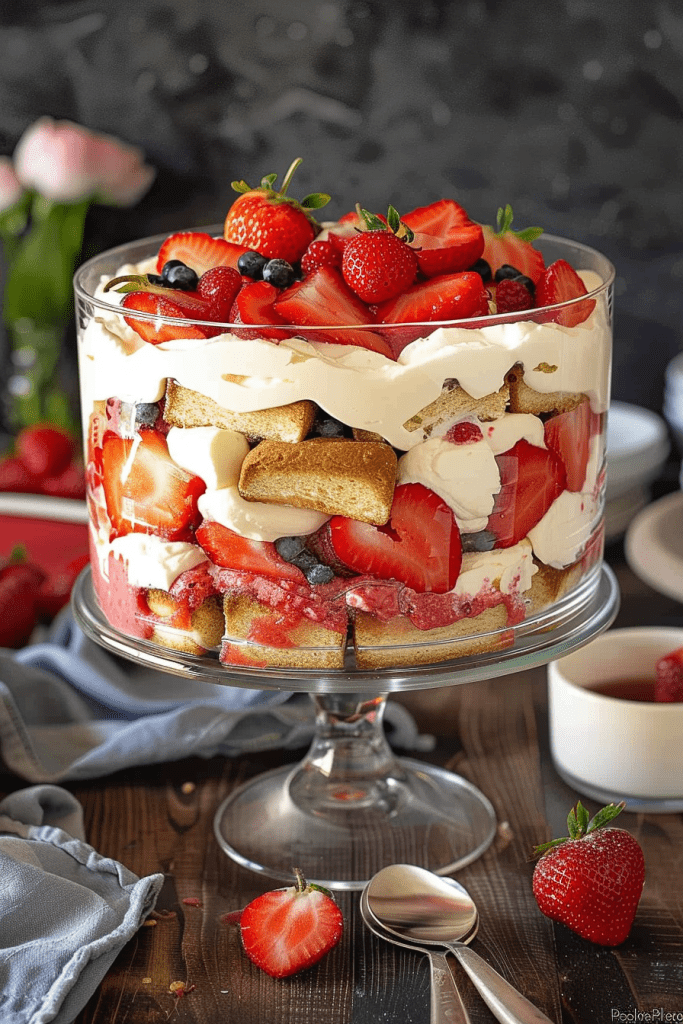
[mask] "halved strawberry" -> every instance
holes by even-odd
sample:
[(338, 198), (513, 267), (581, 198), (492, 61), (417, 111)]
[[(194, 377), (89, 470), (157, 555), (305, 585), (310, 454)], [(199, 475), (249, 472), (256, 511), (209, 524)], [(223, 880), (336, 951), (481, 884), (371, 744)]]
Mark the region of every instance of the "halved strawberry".
[(434, 492), (419, 483), (407, 483), (396, 488), (389, 522), (383, 526), (375, 526), (341, 516), (335, 516), (329, 522), (329, 536), (336, 555), (347, 567), (361, 574), (371, 574), (383, 579), (396, 579), (417, 592), (446, 593), (454, 587), (461, 569), (462, 553), (460, 535), (452, 509)]
[(656, 664), (655, 702), (683, 702), (683, 646), (658, 660)]
[(591, 429), (593, 420), (589, 401), (583, 401), (580, 405), (570, 411), (554, 416), (545, 423), (544, 432), (545, 442), (548, 448), (557, 454), (564, 464), (567, 479), (566, 486), (567, 490), (577, 492), (582, 490), (585, 479), (590, 450)]
[(306, 583), (306, 578), (300, 569), (280, 557), (274, 543), (249, 539), (241, 536), (220, 523), (205, 520), (198, 528), (195, 535), (197, 541), (212, 563), (217, 566), (272, 577), (289, 579), (299, 583)]
[(171, 541), (192, 539), (192, 530), (199, 524), (201, 518), (197, 508), (197, 499), (206, 490), (204, 481), (178, 466), (170, 457), (165, 437), (157, 430), (142, 427), (135, 439), (121, 438), (109, 431), (104, 437), (102, 454), (103, 486), (108, 513), (117, 536), (135, 533), (156, 534)]
[[(205, 339), (211, 335), (212, 330), (192, 323), (185, 311), (188, 307), (186, 298), (184, 307), (160, 295), (144, 291), (126, 293), (121, 304), (124, 308), (146, 313), (156, 317), (171, 318), (186, 322), (173, 324), (127, 316), (123, 317), (125, 321), (144, 341), (155, 345), (175, 339)], [(202, 319), (210, 319), (208, 305), (202, 300), (197, 300), (202, 304), (195, 309)]]
[(242, 285), (242, 277), (238, 270), (232, 267), (222, 265), (209, 269), (200, 278), (197, 287), (197, 294), (209, 304), (209, 319), (224, 323), (228, 323), (233, 302)]
[(506, 264), (515, 268), (523, 275), (528, 276), (537, 285), (545, 270), (545, 263), (542, 253), (533, 247), (533, 241), (543, 233), (543, 229), (534, 226), (517, 232), (512, 229), (513, 214), (510, 205), (498, 209), (496, 230), (490, 226), (483, 226), (484, 246), (483, 257), (488, 263), (494, 276), (496, 271), (502, 266)]
[(370, 308), (362, 302), (347, 285), (339, 271), (332, 266), (323, 266), (283, 291), (275, 302), (275, 311), (291, 324), (301, 327), (345, 327), (339, 330), (325, 331), (306, 330), (300, 334), (311, 340), (367, 348), (393, 359), (391, 348), (379, 334), (373, 331), (352, 330), (356, 326), (373, 325), (374, 321)]
[(494, 510), (488, 521), (487, 527), (497, 538), (494, 547), (501, 548), (513, 546), (523, 539), (545, 514), (553, 502), (566, 487), (566, 473), (563, 463), (553, 451), (539, 447), (521, 438), (509, 451), (495, 457), (501, 475), (501, 489), (495, 500)]
[(307, 883), (299, 869), (295, 869), (296, 882), (294, 886), (264, 893), (249, 904), (241, 913), (239, 922), (243, 947), (250, 960), (271, 976), (280, 978), (289, 976), (315, 964), (340, 941), (343, 930), (342, 914), (329, 891), (320, 886)]
[(157, 259), (157, 272), (161, 274), (164, 264), (172, 259), (179, 260), (193, 269), (200, 277), (207, 271), (217, 266), (228, 266), (237, 269), (237, 260), (247, 250), (248, 246), (232, 243), (220, 238), (216, 238), (204, 232), (178, 232), (168, 237), (161, 245)]
[(471, 221), (465, 210), (451, 199), (444, 199), (416, 209), (400, 218), (415, 233), (411, 244), (415, 249), (420, 270), (427, 278), (462, 271), (470, 267), (481, 257), (484, 250), (484, 238), (481, 225)]
[[(576, 271), (564, 260), (558, 260), (549, 266), (538, 283), (536, 294), (536, 306), (543, 307), (563, 303), (587, 294), (585, 286)], [(585, 300), (543, 316), (543, 322), (554, 322), (567, 327), (574, 327), (586, 320), (595, 309), (595, 300)]]
[(251, 330), (235, 329), (234, 333), (239, 337), (250, 339), (265, 338), (278, 343), (289, 336), (291, 332), (283, 329), (269, 329), (262, 325), (285, 326), (287, 322), (276, 310), (275, 303), (281, 292), (275, 286), (265, 281), (253, 281), (242, 286), (235, 299), (230, 316), (235, 323), (260, 325), (257, 329)]
[(472, 272), (442, 275), (414, 285), (395, 298), (377, 306), (377, 321), (383, 323), (409, 323), (463, 319), (488, 314), (488, 295), (479, 274)]

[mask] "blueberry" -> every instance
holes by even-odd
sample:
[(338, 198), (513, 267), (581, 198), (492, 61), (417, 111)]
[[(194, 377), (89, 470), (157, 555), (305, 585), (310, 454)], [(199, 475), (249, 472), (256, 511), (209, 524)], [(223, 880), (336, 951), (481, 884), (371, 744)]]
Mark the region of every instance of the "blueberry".
[(293, 564), (305, 573), (318, 564), (318, 560), (314, 554), (305, 548), (292, 560), (292, 564)]
[(463, 552), (485, 552), (493, 549), (496, 541), (496, 536), (490, 531), (484, 530), (474, 533), (463, 533), (461, 539)]
[(318, 421), (315, 428), (317, 435), (323, 437), (344, 437), (344, 424), (337, 420), (331, 417), (327, 417)]
[(159, 285), (164, 285), (163, 279), (161, 275), (155, 274), (147, 274), (147, 279), (150, 284)]
[(293, 282), (295, 274), (293, 266), (285, 260), (281, 259), (271, 259), (263, 266), (262, 276), (264, 280), (278, 288), (286, 288)]
[(298, 536), (286, 536), (276, 539), (275, 543), (275, 547), (280, 557), (289, 562), (293, 562), (305, 549), (304, 540)]
[(255, 251), (245, 251), (238, 259), (237, 264), (237, 268), (242, 275), (258, 280), (262, 279), (263, 269), (268, 262), (268, 258)]
[(533, 280), (529, 277), (520, 273), (514, 280), (518, 281), (526, 287), (532, 297), (535, 295), (535, 285)]
[(518, 278), (522, 275), (520, 270), (508, 264), (503, 264), (495, 271), (495, 281), (500, 281), (504, 279), (513, 279)]
[(196, 290), (198, 283), (198, 276), (194, 270), (179, 260), (169, 260), (163, 265), (161, 273), (162, 282), (165, 286), (182, 290)]
[(472, 266), (468, 268), (470, 271), (478, 273), (484, 282), (490, 281), (492, 277), (492, 273), (490, 265), (484, 258), (479, 258)]
[(155, 403), (136, 403), (135, 408), (135, 424), (136, 428), (141, 426), (154, 427), (157, 421), (159, 413), (159, 406)]
[(330, 582), (334, 577), (334, 572), (330, 567), (321, 563), (317, 563), (305, 572), (307, 580), (311, 585), (317, 585)]

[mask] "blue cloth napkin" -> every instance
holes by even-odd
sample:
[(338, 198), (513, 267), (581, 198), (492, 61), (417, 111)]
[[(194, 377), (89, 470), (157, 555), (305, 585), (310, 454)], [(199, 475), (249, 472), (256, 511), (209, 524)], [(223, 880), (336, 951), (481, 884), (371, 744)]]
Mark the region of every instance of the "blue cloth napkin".
[(59, 787), (43, 784), (17, 792), (0, 802), (0, 1021), (4, 1024), (70, 1024), (83, 1008), (122, 949), (152, 910), (164, 880), (161, 873), (140, 879), (117, 861), (100, 856), (85, 840), (81, 806), (73, 796)]

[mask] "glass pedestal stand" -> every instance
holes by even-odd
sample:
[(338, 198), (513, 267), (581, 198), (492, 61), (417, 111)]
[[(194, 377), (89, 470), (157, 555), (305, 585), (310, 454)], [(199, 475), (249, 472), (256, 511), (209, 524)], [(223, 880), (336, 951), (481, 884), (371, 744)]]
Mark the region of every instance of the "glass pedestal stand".
[(584, 645), (612, 624), (620, 604), (617, 584), (609, 567), (601, 566), (575, 591), (552, 608), (515, 628), (515, 647), (446, 662), (373, 671), (227, 668), (214, 656), (195, 657), (127, 637), (110, 627), (95, 599), (89, 568), (84, 569), (73, 590), (72, 601), (75, 617), (86, 635), (113, 653), (142, 664), (192, 679), (232, 686), (309, 692), (316, 706), (316, 726), (311, 748), (302, 763), (261, 774), (232, 792), (216, 811), (214, 829), (217, 841), (230, 857), (251, 870), (290, 883), (295, 865), (309, 879), (336, 889), (360, 890), (374, 873), (390, 863), (406, 861), (445, 875), (479, 857), (491, 843), (496, 829), (495, 813), (488, 799), (468, 781), (443, 769), (411, 759), (395, 757), (386, 740), (381, 720), (389, 693), (477, 681), (540, 665)]

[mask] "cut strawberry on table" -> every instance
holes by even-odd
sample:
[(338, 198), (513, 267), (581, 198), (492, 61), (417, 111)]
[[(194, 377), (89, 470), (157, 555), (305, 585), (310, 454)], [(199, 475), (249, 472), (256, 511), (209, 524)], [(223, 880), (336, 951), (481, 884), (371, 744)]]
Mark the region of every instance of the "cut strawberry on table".
[(178, 260), (190, 267), (200, 276), (217, 266), (227, 266), (236, 269), (238, 259), (249, 247), (214, 237), (204, 232), (176, 232), (167, 238), (161, 245), (157, 259), (157, 272), (160, 274), (165, 264), (171, 260)]
[(341, 516), (335, 516), (328, 522), (329, 538), (337, 558), (350, 569), (361, 574), (368, 573), (383, 579), (396, 579), (417, 592), (446, 593), (454, 588), (461, 568), (462, 550), (459, 530), (452, 509), (435, 493), (420, 483), (406, 483), (396, 488), (389, 522), (383, 526), (375, 526)]
[(500, 455), (495, 456), (501, 479), (501, 489), (495, 500), (494, 510), (489, 518), (487, 528), (496, 538), (495, 548), (511, 547), (521, 541), (544, 515), (566, 486), (566, 473), (562, 461), (553, 451), (533, 445), (521, 438), (511, 449)]
[(483, 233), (485, 244), (482, 258), (487, 261), (494, 276), (497, 270), (506, 265), (511, 266), (530, 279), (537, 285), (546, 269), (542, 253), (531, 244), (544, 232), (542, 228), (532, 227), (519, 231), (512, 230), (513, 215), (511, 206), (507, 206), (498, 210), (496, 228), (489, 226), (483, 226)]
[(418, 208), (403, 216), (402, 220), (414, 233), (412, 244), (415, 248), (420, 270), (424, 276), (429, 277), (463, 271), (469, 268), (481, 257), (484, 250), (484, 237), (481, 225), (472, 221), (460, 205), (449, 199), (442, 199), (427, 206)]
[[(587, 290), (577, 272), (564, 260), (557, 260), (547, 268), (537, 285), (536, 296), (537, 307), (543, 307), (565, 302), (587, 294)], [(595, 307), (595, 300), (588, 299), (568, 307), (543, 316), (543, 322), (554, 322), (566, 327), (574, 327), (583, 322), (589, 317)]]
[(271, 976), (281, 978), (290, 976), (315, 964), (339, 943), (343, 932), (343, 920), (341, 912), (328, 890), (314, 884), (308, 884), (299, 869), (295, 869), (296, 882), (294, 886), (267, 892), (253, 900), (241, 913), (239, 923), (244, 951), (251, 961)]
[[(145, 341), (155, 345), (175, 339), (205, 339), (212, 333), (211, 329), (200, 326), (187, 319), (187, 294), (178, 292), (178, 295), (184, 294), (185, 298), (176, 302), (155, 293), (144, 291), (126, 293), (121, 304), (125, 309), (143, 312), (155, 317), (165, 317), (185, 321), (185, 323), (161, 323), (157, 321), (125, 316), (124, 321)], [(203, 319), (210, 320), (208, 303), (200, 299), (201, 306), (194, 307), (193, 313)], [(179, 301), (184, 301), (185, 305), (181, 306)]]
[[(375, 322), (370, 310), (347, 285), (339, 271), (332, 266), (322, 266), (302, 280), (285, 289), (275, 301), (275, 310), (287, 322), (307, 329), (298, 333), (310, 340), (367, 348), (393, 359), (392, 349), (380, 334), (370, 330), (353, 330), (353, 327), (370, 326)], [(334, 326), (345, 326), (344, 330), (315, 331), (309, 328)]]
[(590, 452), (590, 441), (593, 416), (589, 401), (584, 401), (573, 410), (554, 416), (545, 423), (544, 432), (545, 442), (548, 448), (557, 454), (564, 464), (566, 475), (566, 489), (576, 493), (583, 489)]
[(156, 430), (141, 427), (135, 440), (119, 437), (110, 431), (104, 436), (102, 456), (103, 485), (107, 509), (114, 530), (118, 536), (134, 532), (158, 535), (168, 540), (188, 540), (201, 519), (197, 507), (197, 499), (205, 490), (204, 481), (178, 466), (170, 457), (165, 437)]
[(239, 571), (279, 578), (284, 578), (306, 584), (306, 578), (300, 569), (280, 557), (273, 542), (253, 540), (242, 536), (219, 523), (205, 520), (196, 531), (196, 540), (214, 565)]
[(625, 829), (606, 827), (623, 809), (624, 804), (611, 804), (601, 810), (590, 820), (586, 810), (579, 801), (567, 818), (569, 836), (538, 846), (533, 854), (541, 856), (533, 872), (532, 889), (539, 908), (546, 917), (563, 924), (587, 940), (605, 946), (621, 945), (630, 932), (642, 891), (645, 874), (644, 855), (636, 839)]
[(683, 647), (682, 647), (657, 660), (656, 667), (655, 694), (654, 698), (656, 702), (683, 702)]
[(320, 229), (311, 211), (322, 207), (330, 200), (329, 194), (317, 193), (306, 196), (300, 203), (288, 196), (287, 192), (294, 173), (301, 162), (300, 157), (291, 164), (279, 190), (275, 190), (276, 174), (264, 176), (259, 187), (252, 189), (243, 181), (232, 182), (232, 188), (240, 194), (228, 211), (224, 226), (224, 237), (227, 241), (257, 252), (269, 259), (280, 258), (293, 264), (298, 262)]

